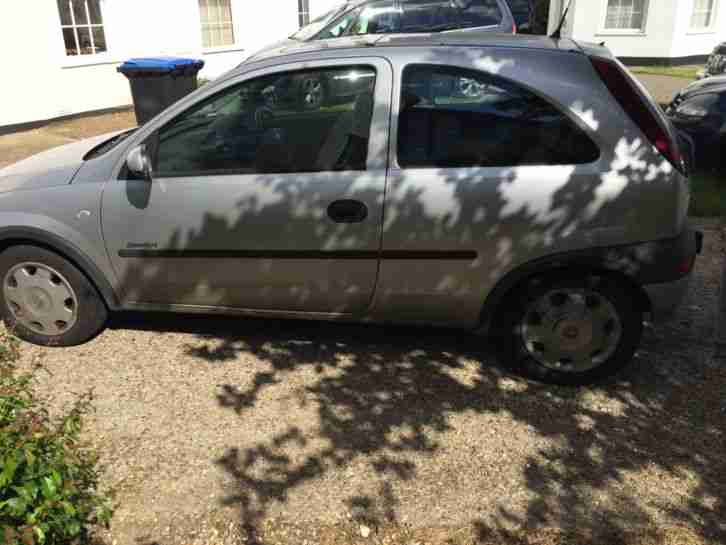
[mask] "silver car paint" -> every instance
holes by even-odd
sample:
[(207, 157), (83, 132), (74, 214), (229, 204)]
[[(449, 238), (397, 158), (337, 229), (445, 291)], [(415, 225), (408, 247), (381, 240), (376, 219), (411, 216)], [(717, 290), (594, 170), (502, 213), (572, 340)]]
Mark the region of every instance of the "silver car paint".
[[(236, 71), (190, 95), (155, 118), (110, 153), (85, 163), (69, 186), (0, 194), (0, 224), (39, 226), (67, 237), (105, 274), (126, 307), (210, 311), (215, 310), (263, 314), (421, 322), (476, 327), (483, 302), (499, 279), (519, 266), (541, 256), (594, 246), (607, 246), (674, 237), (684, 228), (688, 196), (686, 180), (651, 146), (597, 78), (588, 60), (572, 41), (541, 38), (513, 38), (460, 33), (432, 38), (392, 36), (377, 39), (378, 47), (350, 47), (356, 40), (315, 48), (306, 43), (283, 57), (268, 57), (244, 64)], [(117, 179), (127, 152), (189, 106), (231, 84), (259, 74), (292, 66), (302, 67), (327, 63), (391, 63), (394, 79), (378, 76), (376, 124), (372, 133), (368, 172), (361, 175), (335, 174), (266, 175), (243, 180), (223, 177), (196, 182), (157, 180), (148, 185), (151, 215), (133, 205), (134, 184)], [(409, 63), (447, 64), (486, 71), (516, 81), (556, 103), (597, 142), (603, 152), (599, 160), (589, 165), (466, 169), (400, 169), (396, 160), (397, 118), (388, 111), (398, 111), (401, 70)], [(197, 243), (200, 233), (214, 234), (216, 246), (248, 244), (309, 250), (336, 248), (376, 248), (384, 250), (476, 251), (474, 260), (382, 260), (378, 263), (265, 259), (242, 264), (223, 260), (202, 264), (180, 260), (121, 263), (117, 251), (131, 241), (180, 248)], [(269, 232), (244, 233), (229, 229), (235, 200), (226, 201), (210, 189), (239, 184), (246, 185), (223, 195), (256, 195), (255, 215), (269, 225)], [(326, 199), (342, 194), (367, 201), (373, 221), (364, 229), (331, 224), (325, 215)], [(298, 225), (320, 225), (279, 238), (280, 227), (291, 221)], [(242, 308), (235, 292), (241, 285), (255, 308)], [(77, 220), (79, 209), (91, 210), (91, 219)], [(177, 291), (159, 302), (157, 290)], [(268, 185), (257, 194), (254, 183), (263, 179)], [(288, 181), (296, 187), (294, 194), (285, 195)], [(391, 167), (384, 182), (387, 160)]]

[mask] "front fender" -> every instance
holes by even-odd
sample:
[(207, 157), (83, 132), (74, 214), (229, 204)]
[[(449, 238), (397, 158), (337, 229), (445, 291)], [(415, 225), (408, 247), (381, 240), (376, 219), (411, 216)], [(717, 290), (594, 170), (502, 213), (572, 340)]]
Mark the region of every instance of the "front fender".
[(107, 264), (107, 257), (93, 250), (93, 242), (89, 240), (80, 233), (48, 217), (39, 217), (34, 214), (13, 213), (15, 214), (0, 214), (0, 221), (3, 225), (0, 229), (0, 249), (4, 250), (11, 245), (22, 244), (38, 245), (61, 254), (70, 261), (89, 278), (98, 290), (109, 309), (114, 310), (119, 308), (119, 299), (108, 278), (114, 278)]

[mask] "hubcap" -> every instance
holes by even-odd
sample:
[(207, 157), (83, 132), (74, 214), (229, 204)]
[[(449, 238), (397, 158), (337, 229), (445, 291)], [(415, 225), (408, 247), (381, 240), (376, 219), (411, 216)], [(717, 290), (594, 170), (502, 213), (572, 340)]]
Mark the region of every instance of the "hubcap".
[(3, 292), (6, 303), (15, 320), (34, 332), (45, 335), (57, 335), (68, 331), (77, 321), (78, 305), (77, 298), (68, 281), (56, 270), (46, 265), (38, 263), (22, 263), (12, 267), (3, 280)]
[(303, 83), (303, 98), (306, 108), (315, 108), (319, 107), (322, 101), (323, 93), (322, 82), (318, 79), (306, 79)]
[(562, 289), (550, 291), (529, 305), (525, 313), (520, 328), (522, 341), (526, 350), (531, 356), (545, 367), (566, 372), (583, 372), (594, 368), (606, 361), (614, 352), (619, 344), (622, 331), (621, 323), (615, 307), (602, 294), (586, 289)]

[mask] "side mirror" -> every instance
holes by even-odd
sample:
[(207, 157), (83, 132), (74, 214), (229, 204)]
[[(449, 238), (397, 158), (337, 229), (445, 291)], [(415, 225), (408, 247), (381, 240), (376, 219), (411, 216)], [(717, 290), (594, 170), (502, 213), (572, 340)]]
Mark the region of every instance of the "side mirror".
[(146, 152), (146, 148), (143, 144), (133, 148), (127, 155), (126, 164), (128, 171), (134, 176), (151, 182), (152, 174), (151, 162)]

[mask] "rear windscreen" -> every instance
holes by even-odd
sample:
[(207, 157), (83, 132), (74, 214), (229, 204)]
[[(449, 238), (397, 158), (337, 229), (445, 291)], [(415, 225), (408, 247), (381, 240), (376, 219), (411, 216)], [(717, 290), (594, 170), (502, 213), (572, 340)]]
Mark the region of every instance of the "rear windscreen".
[(421, 1), (409, 0), (402, 4), (401, 32), (433, 32), (442, 30), (500, 25), (502, 20), (502, 13), (496, 0), (476, 0), (466, 1), (460, 0), (448, 1)]

